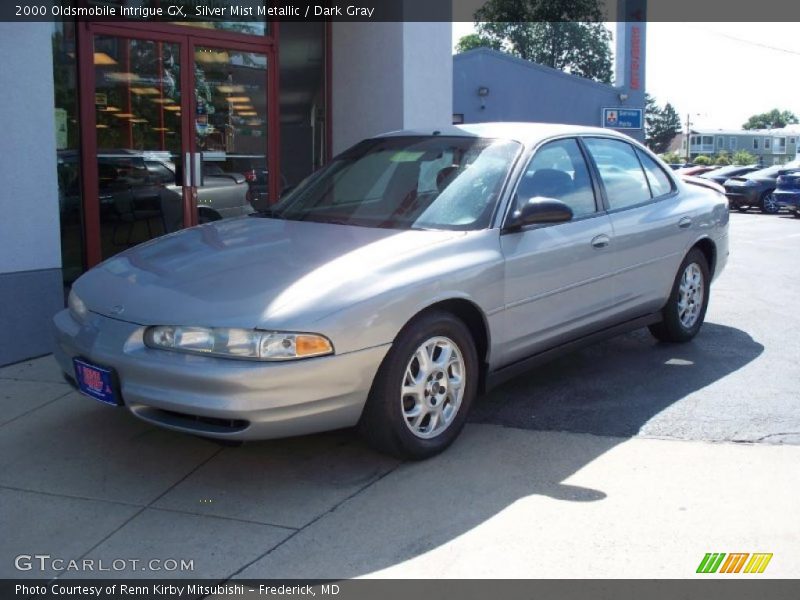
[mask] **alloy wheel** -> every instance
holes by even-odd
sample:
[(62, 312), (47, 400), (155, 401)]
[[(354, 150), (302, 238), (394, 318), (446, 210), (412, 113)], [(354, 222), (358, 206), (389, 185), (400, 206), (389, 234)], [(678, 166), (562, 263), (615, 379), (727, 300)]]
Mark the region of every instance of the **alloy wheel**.
[(690, 263), (685, 269), (682, 275), (679, 288), (678, 301), (678, 316), (683, 327), (690, 330), (696, 323), (702, 309), (705, 291), (704, 288), (705, 284), (703, 274), (699, 266), (695, 263)]
[(452, 424), (460, 408), (464, 394), (464, 386), (466, 374), (465, 362), (458, 346), (450, 338), (438, 336), (427, 340), (420, 345), (409, 360), (404, 374), (400, 398), (403, 417), (407, 427), (416, 436), (423, 439), (431, 439), (441, 434)]

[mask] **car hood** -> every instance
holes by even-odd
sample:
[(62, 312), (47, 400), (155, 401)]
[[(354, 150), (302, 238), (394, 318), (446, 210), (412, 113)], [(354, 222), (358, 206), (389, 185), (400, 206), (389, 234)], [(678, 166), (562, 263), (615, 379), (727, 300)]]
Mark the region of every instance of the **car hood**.
[(347, 302), (349, 290), (368, 279), (389, 276), (393, 270), (436, 245), (466, 234), (453, 231), (407, 231), (250, 217), (220, 221), (185, 230), (142, 244), (110, 259), (83, 275), (72, 287), (91, 312), (144, 325), (166, 324), (223, 327), (275, 327), (297, 313), (316, 318), (343, 308), (336, 303)]

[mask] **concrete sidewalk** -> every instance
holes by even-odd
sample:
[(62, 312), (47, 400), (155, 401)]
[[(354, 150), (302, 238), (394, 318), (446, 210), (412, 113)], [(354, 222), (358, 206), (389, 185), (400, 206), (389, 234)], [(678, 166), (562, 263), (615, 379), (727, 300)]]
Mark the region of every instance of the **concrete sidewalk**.
[(193, 559), (194, 572), (141, 571), (65, 573), (61, 576), (303, 577), (308, 578), (383, 577), (634, 577), (692, 577), (705, 552), (770, 552), (775, 555), (762, 577), (797, 577), (800, 572), (800, 446), (605, 437), (586, 434), (533, 431), (472, 423), (449, 451), (424, 463), (403, 463), (371, 452), (351, 433), (343, 432), (224, 448), (215, 443), (154, 428), (121, 411), (97, 403), (74, 392), (63, 383), (51, 357), (0, 369), (0, 500), (3, 534), (0, 538), (0, 577), (37, 577), (57, 575), (57, 570), (17, 572), (13, 561), (19, 554), (45, 554), (64, 559)]

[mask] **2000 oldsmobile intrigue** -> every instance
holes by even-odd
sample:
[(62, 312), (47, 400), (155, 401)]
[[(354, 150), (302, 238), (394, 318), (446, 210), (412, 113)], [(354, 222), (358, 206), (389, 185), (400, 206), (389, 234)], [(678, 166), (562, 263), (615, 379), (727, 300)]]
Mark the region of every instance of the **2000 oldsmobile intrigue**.
[(74, 284), (67, 309), (55, 316), (56, 359), (83, 392), (106, 403), (123, 406), (148, 422), (184, 432), (236, 441), (294, 435), (356, 425), (375, 447), (399, 455), (421, 459), (444, 449), (459, 433), (478, 391), (532, 364), (584, 342), (645, 326), (663, 342), (690, 341), (703, 324), (712, 279), (724, 268), (728, 253), (728, 211), (725, 197), (717, 191), (678, 180), (662, 162), (633, 140), (606, 130), (559, 125), (505, 123), (455, 127), (432, 132), (402, 131), (363, 141), (305, 180), (269, 212), (197, 226), (133, 248), (93, 268)]

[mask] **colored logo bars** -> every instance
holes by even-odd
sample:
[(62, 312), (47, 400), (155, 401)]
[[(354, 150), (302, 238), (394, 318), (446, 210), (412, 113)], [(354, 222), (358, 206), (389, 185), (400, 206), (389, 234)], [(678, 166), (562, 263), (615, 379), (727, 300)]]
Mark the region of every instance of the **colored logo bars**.
[(764, 572), (773, 555), (772, 553), (731, 553), (726, 555), (726, 553), (706, 553), (696, 570), (697, 573), (748, 573), (755, 574)]

